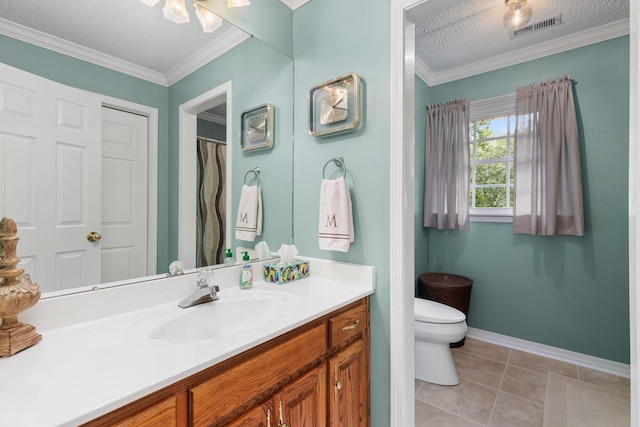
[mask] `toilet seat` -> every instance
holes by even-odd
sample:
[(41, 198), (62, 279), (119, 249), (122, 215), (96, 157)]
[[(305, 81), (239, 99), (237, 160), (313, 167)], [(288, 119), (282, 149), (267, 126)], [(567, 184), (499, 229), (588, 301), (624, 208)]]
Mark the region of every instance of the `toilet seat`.
[(414, 298), (414, 319), (419, 322), (442, 324), (448, 324), (459, 323), (465, 321), (466, 317), (464, 313), (450, 306), (433, 301), (420, 298)]

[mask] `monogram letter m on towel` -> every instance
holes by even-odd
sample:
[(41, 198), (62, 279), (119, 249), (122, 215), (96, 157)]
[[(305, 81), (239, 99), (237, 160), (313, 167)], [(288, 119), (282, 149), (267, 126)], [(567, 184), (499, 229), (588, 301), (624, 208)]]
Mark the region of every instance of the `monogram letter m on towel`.
[(262, 231), (262, 201), (260, 189), (257, 185), (253, 186), (243, 185), (240, 198), (236, 227), (236, 239), (246, 241), (254, 241), (255, 237), (261, 235)]
[(320, 199), (319, 226), (319, 248), (322, 250), (328, 250), (344, 252), (348, 252), (350, 243), (354, 241), (354, 234), (352, 212), (352, 205), (349, 191), (346, 185), (345, 178), (341, 177), (334, 180), (323, 179), (321, 184)]

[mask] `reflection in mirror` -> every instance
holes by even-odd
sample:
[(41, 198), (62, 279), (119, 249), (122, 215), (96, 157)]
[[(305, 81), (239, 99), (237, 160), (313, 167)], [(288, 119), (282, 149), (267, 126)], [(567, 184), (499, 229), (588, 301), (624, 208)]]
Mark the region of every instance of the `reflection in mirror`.
[[(224, 248), (233, 248), (234, 259), (238, 259), (238, 247), (253, 249), (257, 243), (264, 241), (271, 249), (277, 249), (282, 243), (291, 243), (293, 239), (292, 205), (293, 105), (293, 60), (257, 39), (252, 37), (183, 79), (172, 87), (172, 103), (179, 111), (179, 117), (170, 118), (178, 130), (179, 145), (177, 156), (180, 160), (178, 175), (180, 200), (177, 205), (179, 221), (178, 250), (177, 256), (189, 268), (197, 267), (196, 258), (196, 195), (190, 192), (197, 180), (194, 167), (196, 151), (191, 141), (196, 140), (197, 115), (219, 104), (216, 100), (224, 94), (227, 100), (226, 143), (227, 177), (229, 176), (231, 193), (227, 195), (227, 218), (225, 238), (218, 241), (227, 241), (216, 255), (221, 258)], [(248, 184), (259, 186), (262, 198), (262, 234), (251, 241), (238, 240), (234, 231), (240, 195), (246, 172), (257, 167), (262, 171), (258, 179)], [(272, 105), (274, 110), (274, 142), (273, 147), (243, 152), (240, 147), (241, 112), (266, 103)]]
[[(201, 73), (197, 86), (181, 85), (183, 79), (199, 67), (212, 71), (215, 61), (222, 62), (226, 68), (241, 67), (247, 60), (234, 50), (246, 50), (243, 45), (260, 43), (263, 50), (257, 57), (267, 57), (270, 48), (280, 57), (285, 56), (226, 22), (213, 33), (204, 33), (187, 1), (191, 23), (178, 25), (163, 18), (160, 5), (150, 9), (139, 1), (119, 0), (113, 2), (87, 1), (80, 8), (74, 0), (61, 0), (52, 4), (31, 0), (4, 0), (0, 6), (0, 41), (3, 47), (1, 62), (3, 79), (12, 73), (12, 95), (24, 95), (41, 76), (43, 81), (54, 82), (65, 91), (61, 107), (59, 134), (40, 132), (19, 111), (1, 118), (0, 147), (10, 161), (3, 164), (0, 215), (14, 217), (18, 223), (20, 241), (18, 251), (23, 267), (40, 286), (44, 297), (61, 294), (69, 289), (116, 281), (121, 284), (148, 278), (167, 271), (168, 265), (178, 254), (178, 221), (175, 214), (179, 200), (173, 185), (178, 185), (178, 112), (172, 97), (181, 98), (183, 88), (193, 97), (219, 84)], [(257, 99), (269, 101), (270, 91), (286, 94), (278, 99), (280, 121), (276, 136), (285, 140), (280, 151), (259, 153), (247, 159), (240, 154), (226, 169), (235, 171), (229, 181), (224, 213), (216, 212), (228, 222), (222, 227), (230, 231), (229, 219), (235, 210), (244, 167), (262, 164), (263, 171), (274, 166), (273, 157), (278, 156), (277, 172), (268, 175), (283, 184), (290, 200), (292, 133), (292, 100), (292, 76), (282, 88), (270, 84), (268, 75), (260, 78), (257, 72), (240, 87), (232, 75), (228, 78), (240, 98), (229, 99), (229, 133), (238, 128), (238, 116), (244, 105)], [(265, 208), (265, 227), (273, 226), (268, 238), (273, 244), (292, 241), (291, 203), (286, 203), (281, 211)], [(122, 150), (122, 139), (133, 135), (147, 142), (132, 144), (147, 150), (137, 154)], [(194, 183), (193, 230), (193, 252), (196, 253), (197, 227)], [(126, 223), (134, 209), (140, 232), (131, 232)], [(35, 151), (47, 138), (57, 147), (37, 155)], [(73, 139), (74, 128), (103, 132)], [(237, 150), (237, 137), (233, 135), (225, 140), (229, 152)], [(86, 221), (87, 211), (100, 206), (98, 220)], [(45, 237), (35, 235), (43, 223), (51, 224)], [(224, 247), (246, 243), (233, 241), (225, 230)], [(98, 156), (87, 164), (88, 152), (98, 147)], [(141, 168), (129, 168), (132, 154)], [(68, 243), (79, 236), (81, 243), (75, 248)], [(202, 260), (202, 265), (220, 260), (216, 257)], [(81, 140), (95, 142), (91, 147), (82, 147)], [(45, 261), (45, 249), (56, 254)], [(192, 169), (196, 171), (197, 161), (194, 155)], [(271, 88), (261, 96), (262, 86)], [(86, 250), (99, 248), (91, 256)], [(133, 237), (142, 243), (129, 243)], [(194, 149), (199, 142), (193, 138)]]

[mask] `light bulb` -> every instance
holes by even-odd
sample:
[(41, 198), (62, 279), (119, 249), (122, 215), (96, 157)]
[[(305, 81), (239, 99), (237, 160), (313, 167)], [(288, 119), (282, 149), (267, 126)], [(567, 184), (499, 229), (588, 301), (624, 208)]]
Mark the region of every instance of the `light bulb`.
[(184, 0), (166, 0), (165, 5), (163, 8), (163, 13), (165, 18), (179, 24), (189, 22), (189, 16), (187, 11), (185, 7)]
[(516, 30), (526, 25), (532, 17), (532, 9), (531, 5), (527, 3), (527, 0), (505, 0), (505, 3), (508, 9), (505, 13), (503, 23), (508, 30)]
[(229, 8), (242, 7), (251, 5), (250, 0), (227, 0), (227, 8)]
[(193, 2), (195, 13), (201, 24), (203, 28), (203, 31), (209, 33), (213, 32), (221, 26), (223, 21), (220, 17), (198, 4)]

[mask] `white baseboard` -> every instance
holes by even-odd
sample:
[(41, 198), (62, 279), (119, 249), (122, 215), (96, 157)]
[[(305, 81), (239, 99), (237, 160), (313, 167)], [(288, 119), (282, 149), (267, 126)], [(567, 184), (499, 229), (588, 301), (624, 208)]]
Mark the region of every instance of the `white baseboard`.
[(467, 337), (486, 342), (542, 356), (588, 368), (627, 378), (630, 378), (630, 365), (566, 350), (533, 342), (507, 336), (470, 327), (468, 328)]

